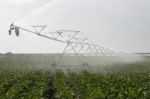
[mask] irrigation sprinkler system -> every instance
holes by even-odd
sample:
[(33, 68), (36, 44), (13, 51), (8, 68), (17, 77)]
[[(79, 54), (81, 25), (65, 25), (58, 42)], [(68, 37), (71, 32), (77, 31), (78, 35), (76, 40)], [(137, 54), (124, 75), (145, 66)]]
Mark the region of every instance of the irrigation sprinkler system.
[[(45, 33), (43, 31), (47, 26), (48, 25), (36, 26), (27, 26), (29, 27), (18, 26), (13, 23), (10, 25), (9, 34), (10, 36), (14, 30), (17, 37), (18, 36), (20, 35), (20, 30), (22, 30), (39, 36), (44, 38), (52, 40), (58, 42), (64, 43), (65, 45), (65, 46), (58, 60), (58, 61), (64, 56), (77, 56), (75, 57), (82, 56), (115, 56), (121, 53), (119, 52), (117, 52), (96, 44), (90, 43), (89, 42), (88, 38), (84, 37), (86, 36), (81, 35), (80, 31), (76, 30), (56, 30), (55, 32), (51, 32)], [(79, 57), (78, 59), (80, 60)]]

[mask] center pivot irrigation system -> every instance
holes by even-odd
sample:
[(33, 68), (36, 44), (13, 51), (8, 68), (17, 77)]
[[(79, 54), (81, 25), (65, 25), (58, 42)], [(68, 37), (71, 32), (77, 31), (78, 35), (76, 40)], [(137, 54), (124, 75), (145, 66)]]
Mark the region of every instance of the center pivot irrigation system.
[(57, 30), (54, 32), (50, 32), (44, 33), (43, 31), (47, 26), (48, 25), (38, 26), (28, 26), (26, 27), (14, 25), (14, 23), (13, 22), (10, 26), (9, 33), (10, 36), (14, 30), (16, 34), (16, 36), (19, 36), (20, 34), (20, 30), (22, 30), (39, 36), (45, 38), (58, 42), (60, 42), (66, 44), (58, 60), (62, 58), (64, 56), (77, 56), (75, 57), (82, 56), (115, 56), (121, 54), (120, 52), (117, 52), (101, 46), (96, 44), (90, 43), (89, 42), (88, 38), (87, 38), (79, 32), (81, 31), (73, 30)]

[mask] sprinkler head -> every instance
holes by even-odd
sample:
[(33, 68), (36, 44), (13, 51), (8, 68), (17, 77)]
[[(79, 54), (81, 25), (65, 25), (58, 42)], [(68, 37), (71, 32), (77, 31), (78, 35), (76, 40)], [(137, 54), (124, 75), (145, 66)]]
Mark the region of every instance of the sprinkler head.
[(10, 26), (10, 28), (8, 32), (9, 32), (9, 35), (11, 35), (13, 30), (15, 31), (16, 36), (20, 36), (19, 35), (20, 32), (18, 27), (13, 25), (15, 24), (13, 22)]

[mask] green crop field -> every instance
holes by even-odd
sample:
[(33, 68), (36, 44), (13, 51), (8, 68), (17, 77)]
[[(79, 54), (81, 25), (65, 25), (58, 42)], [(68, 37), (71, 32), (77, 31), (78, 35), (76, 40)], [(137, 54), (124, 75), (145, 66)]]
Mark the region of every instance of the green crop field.
[[(10, 56), (6, 56), (0, 57), (0, 99), (52, 99), (107, 99), (150, 99), (150, 58), (148, 57), (142, 61), (138, 62), (118, 64), (113, 64), (108, 66), (90, 67), (79, 71), (75, 71), (70, 69), (63, 70), (58, 68), (54, 74), (51, 68), (49, 58), (38, 58), (20, 55), (16, 56)], [(94, 71), (93, 68), (97, 68)]]

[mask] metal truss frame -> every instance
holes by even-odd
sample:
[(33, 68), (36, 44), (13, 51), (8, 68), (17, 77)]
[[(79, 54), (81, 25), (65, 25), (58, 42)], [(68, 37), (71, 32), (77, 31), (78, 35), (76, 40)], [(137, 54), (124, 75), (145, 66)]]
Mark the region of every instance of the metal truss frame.
[(42, 37), (55, 41), (60, 42), (66, 44), (66, 46), (64, 48), (62, 53), (61, 54), (60, 59), (59, 57), (58, 61), (64, 56), (113, 56), (113, 55), (115, 56), (121, 53), (119, 52), (117, 52), (99, 45), (91, 43), (88, 42), (88, 38), (87, 38), (82, 35), (81, 37), (80, 32), (81, 31), (75, 30), (57, 30), (54, 32), (49, 32), (45, 33), (43, 32), (44, 30), (47, 26), (48, 25), (36, 26), (30, 26), (29, 25), (30, 29), (28, 29), (22, 26), (20, 26), (14, 25), (13, 22), (10, 26), (9, 33), (10, 35), (11, 33), (14, 29), (22, 30), (39, 36)]

